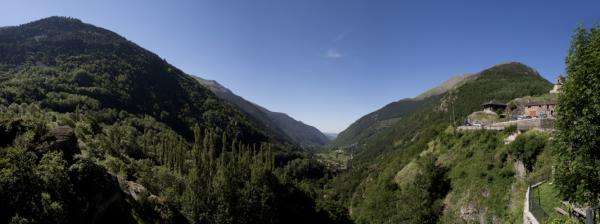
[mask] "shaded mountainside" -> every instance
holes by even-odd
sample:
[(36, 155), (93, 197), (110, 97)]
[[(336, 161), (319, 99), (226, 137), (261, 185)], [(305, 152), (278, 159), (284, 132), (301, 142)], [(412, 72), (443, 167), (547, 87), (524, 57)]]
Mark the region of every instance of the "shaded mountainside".
[(177, 69), (156, 55), (112, 32), (71, 18), (52, 17), (22, 25), (0, 29), (0, 202), (0, 223), (329, 223), (349, 223), (347, 212), (319, 197), (321, 186), (331, 174), (324, 166), (273, 134), (271, 130), (246, 116), (244, 112), (218, 97), (194, 78)]
[(267, 134), (257, 128), (233, 107), (214, 96), (209, 90), (198, 83), (195, 79), (169, 64), (161, 58), (118, 35), (110, 31), (84, 23), (78, 20), (59, 17), (52, 17), (19, 26), (11, 27), (0, 30), (0, 96), (3, 104), (18, 103), (39, 103), (43, 106), (61, 112), (73, 112), (79, 107), (89, 109), (112, 108), (134, 114), (150, 116), (166, 124), (187, 138), (192, 138), (191, 126), (198, 125), (207, 128), (219, 128), (225, 130), (231, 136), (236, 136), (244, 142), (259, 142), (268, 140)]
[(345, 146), (352, 145), (359, 142), (363, 139), (365, 139), (377, 132), (387, 128), (405, 116), (426, 105), (440, 95), (455, 87), (459, 86), (465, 82), (476, 77), (478, 75), (467, 74), (453, 77), (438, 86), (427, 91), (414, 98), (403, 99), (389, 104), (376, 111), (369, 113), (353, 123), (345, 130), (339, 134), (335, 140), (330, 144), (333, 146)]
[[(428, 102), (406, 114), (401, 119), (359, 141), (358, 143), (344, 149), (353, 153), (354, 157), (352, 161), (353, 169), (334, 178), (329, 185), (331, 189), (329, 197), (336, 197), (349, 206), (354, 220), (358, 223), (428, 223), (437, 222), (442, 213), (444, 200), (458, 201), (471, 200), (464, 194), (456, 194), (459, 190), (469, 187), (463, 182), (458, 182), (462, 173), (455, 174), (452, 167), (444, 167), (436, 154), (430, 155), (424, 154), (450, 126), (460, 124), (470, 113), (481, 109), (481, 103), (494, 99), (505, 103), (518, 97), (540, 95), (548, 92), (553, 86), (534, 70), (523, 64), (514, 62), (497, 65), (481, 72), (475, 77), (436, 97), (430, 97)], [(494, 151), (500, 137), (494, 135), (481, 139), (493, 151), (481, 156), (487, 159), (496, 155)], [(512, 177), (502, 174), (501, 185), (495, 192), (502, 192), (507, 195), (494, 195), (491, 200), (508, 196), (509, 192), (503, 191)], [(498, 167), (498, 173), (508, 169), (504, 160), (488, 166), (491, 172), (496, 172), (494, 167)], [(450, 223), (465, 222), (453, 212), (453, 216), (443, 216), (444, 222)], [(456, 161), (452, 164), (471, 164), (469, 158), (480, 159), (471, 152), (466, 154), (464, 161)], [(493, 217), (498, 218), (505, 214), (508, 204), (500, 207)], [(402, 184), (407, 177), (416, 180), (406, 185)], [(466, 140), (459, 148), (468, 146), (470, 140)], [(450, 180), (439, 179), (450, 174)], [(453, 186), (449, 189), (438, 187), (446, 185)], [(454, 212), (458, 211), (462, 208), (452, 207)], [(447, 194), (456, 198), (446, 198)], [(406, 167), (412, 161), (413, 165)], [(471, 137), (476, 139), (481, 137)]]
[(267, 127), (275, 133), (281, 138), (302, 146), (320, 146), (330, 142), (329, 138), (317, 129), (316, 128), (298, 121), (283, 113), (273, 112), (268, 110), (237, 95), (214, 80), (206, 80), (201, 78), (197, 78), (201, 83), (212, 91), (219, 97), (238, 107), (242, 111), (246, 113), (251, 118), (256, 120), (261, 124)]

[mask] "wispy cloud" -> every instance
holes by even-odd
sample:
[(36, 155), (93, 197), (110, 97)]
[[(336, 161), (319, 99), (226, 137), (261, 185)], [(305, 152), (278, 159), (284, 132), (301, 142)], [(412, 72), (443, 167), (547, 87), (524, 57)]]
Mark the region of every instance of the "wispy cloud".
[(342, 58), (346, 56), (335, 49), (331, 48), (333, 49), (329, 49), (324, 55), (325, 58), (337, 59)]
[(352, 32), (352, 30), (348, 29), (338, 34), (332, 41), (333, 42), (338, 42), (342, 40)]

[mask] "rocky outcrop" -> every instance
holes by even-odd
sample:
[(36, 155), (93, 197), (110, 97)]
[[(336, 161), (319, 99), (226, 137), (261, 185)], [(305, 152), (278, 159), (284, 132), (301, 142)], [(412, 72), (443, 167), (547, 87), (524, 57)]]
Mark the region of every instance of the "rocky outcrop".
[[(51, 128), (48, 130), (45, 124), (32, 124), (32, 122), (19, 119), (10, 120), (0, 121), (0, 147), (5, 147), (19, 142), (30, 151), (32, 151), (40, 158), (46, 153), (54, 151), (62, 151), (64, 157), (69, 163), (73, 163), (73, 156), (80, 152), (77, 142), (77, 139), (72, 128), (68, 126), (58, 126)], [(21, 135), (27, 134), (26, 138)]]
[(168, 204), (166, 200), (153, 194), (147, 190), (144, 186), (133, 181), (129, 181), (124, 178), (119, 177), (118, 180), (121, 191), (125, 194), (127, 202), (137, 210), (145, 211), (149, 214), (144, 214), (148, 218), (156, 221), (160, 223), (188, 223), (187, 219), (176, 209)]
[(80, 152), (77, 143), (77, 139), (74, 133), (72, 128), (68, 126), (56, 126), (58, 127), (51, 128), (48, 133), (43, 139), (42, 141), (35, 149), (36, 154), (44, 154), (50, 151), (62, 151), (64, 157), (69, 163), (73, 162), (73, 156)]
[(479, 215), (479, 211), (475, 205), (476, 204), (470, 203), (460, 208), (460, 215), (459, 215), (461, 219), (467, 222), (473, 222), (477, 220), (478, 220)]
[(125, 200), (125, 196), (119, 187), (117, 178), (111, 175), (102, 167), (96, 164), (92, 161), (88, 159), (80, 159), (69, 168), (69, 176), (72, 183), (74, 192), (77, 197), (78, 210), (77, 217), (73, 217), (73, 220), (79, 220), (91, 223), (137, 223), (131, 214), (132, 208)]

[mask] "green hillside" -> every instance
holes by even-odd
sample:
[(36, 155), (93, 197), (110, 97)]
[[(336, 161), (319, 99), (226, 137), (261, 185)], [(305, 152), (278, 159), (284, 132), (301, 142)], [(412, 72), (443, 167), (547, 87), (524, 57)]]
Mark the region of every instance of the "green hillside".
[(367, 138), (360, 139), (355, 146), (349, 149), (355, 151), (360, 161), (362, 158), (369, 159), (386, 156), (388, 152), (398, 149), (408, 148), (423, 139), (426, 140), (435, 135), (435, 126), (443, 123), (456, 125), (461, 124), (470, 113), (481, 109), (481, 104), (494, 99), (501, 102), (507, 102), (518, 97), (538, 95), (548, 92), (552, 87), (551, 83), (544, 79), (534, 70), (527, 66), (520, 63), (513, 62), (494, 66), (477, 74), (475, 78), (467, 81), (445, 93), (436, 97), (429, 98), (429, 101), (392, 124), (387, 128), (374, 133)]
[(329, 145), (334, 146), (343, 147), (353, 145), (358, 143), (374, 134), (390, 127), (396, 122), (400, 120), (407, 115), (435, 100), (442, 94), (453, 88), (461, 85), (467, 81), (476, 77), (478, 75), (459, 75), (451, 78), (440, 85), (428, 90), (425, 92), (414, 98), (403, 99), (389, 104), (376, 111), (369, 113), (353, 123), (346, 129), (338, 135), (338, 137)]
[(331, 144), (331, 146), (338, 146), (342, 147), (352, 145), (360, 141), (361, 140), (369, 137), (382, 129), (388, 128), (395, 122), (426, 104), (433, 98), (428, 98), (423, 100), (405, 99), (391, 103), (378, 110), (368, 114), (362, 117), (358, 120), (350, 125), (348, 128), (341, 132)]
[[(459, 124), (472, 112), (480, 109), (481, 103), (494, 99), (503, 102), (507, 102), (515, 98), (546, 93), (551, 89), (551, 84), (540, 76), (536, 71), (520, 63), (505, 63), (482, 71), (474, 78), (432, 100), (396, 122), (389, 127), (370, 136), (353, 147), (346, 149), (354, 154), (353, 169), (348, 172), (333, 179), (330, 183), (332, 197), (338, 197), (340, 202), (349, 206), (353, 218), (359, 223), (388, 223), (390, 219), (394, 223), (410, 218), (409, 223), (431, 223), (437, 220), (412, 219), (416, 217), (441, 217), (440, 205), (448, 193), (448, 189), (433, 189), (445, 183), (427, 182), (443, 180), (428, 177), (446, 176), (454, 173), (451, 167), (442, 167), (451, 171), (441, 170), (438, 164), (451, 161), (439, 161), (436, 155), (429, 158), (422, 153), (431, 150), (436, 139), (443, 135), (449, 126)], [(415, 193), (405, 194), (400, 185), (394, 182), (410, 177), (402, 177), (403, 173), (413, 175), (426, 175), (415, 179), (426, 182), (411, 182), (410, 189), (422, 192), (425, 196)], [(491, 152), (475, 160), (496, 155), (497, 139), (489, 143), (480, 143), (486, 147), (490, 147)], [(402, 171), (407, 165), (415, 162), (420, 165), (411, 165), (415, 167), (428, 167), (424, 172)], [(492, 167), (499, 167), (495, 175), (499, 175), (507, 164), (500, 162)], [(450, 176), (448, 182), (455, 190), (457, 182)], [(470, 164), (469, 159), (462, 161), (454, 161), (458, 164)], [(423, 203), (403, 203), (407, 200), (419, 200)], [(506, 179), (501, 180), (504, 186), (511, 181)], [(420, 195), (426, 198), (412, 198)], [(480, 140), (487, 141), (492, 136)], [(420, 161), (421, 156), (426, 161)], [(425, 197), (429, 193), (434, 195)], [(492, 139), (502, 138), (497, 136)]]
[(112, 32), (71, 18), (52, 17), (22, 25), (0, 29), (0, 202), (0, 223), (348, 223), (348, 215), (343, 209), (317, 196), (323, 182), (331, 175), (329, 171), (306, 154), (271, 136), (272, 131), (249, 119), (235, 107), (217, 97), (194, 78), (173, 67), (161, 58)]
[(168, 125), (188, 139), (192, 137), (191, 126), (218, 127), (227, 131), (230, 136), (236, 135), (245, 142), (259, 142), (269, 139), (263, 131), (259, 131), (236, 110), (220, 100), (192, 78), (154, 54), (146, 50), (110, 31), (83, 23), (78, 20), (58, 17), (52, 17), (23, 25), (5, 28), (0, 33), (0, 96), (3, 104), (20, 103), (38, 103), (44, 107), (60, 112), (74, 112), (77, 108), (94, 110), (111, 108), (133, 114), (150, 116)]

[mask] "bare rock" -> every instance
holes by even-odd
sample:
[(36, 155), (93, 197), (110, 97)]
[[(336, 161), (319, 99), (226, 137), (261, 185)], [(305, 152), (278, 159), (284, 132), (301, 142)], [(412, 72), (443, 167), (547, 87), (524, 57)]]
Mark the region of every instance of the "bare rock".
[(479, 211), (473, 203), (470, 203), (460, 208), (460, 218), (467, 222), (474, 222), (478, 220), (479, 218)]
[(47, 135), (43, 138), (43, 142), (38, 145), (35, 149), (36, 154), (44, 154), (50, 151), (62, 151), (65, 159), (70, 163), (73, 161), (73, 156), (80, 152), (78, 145), (77, 139), (72, 128), (68, 126), (58, 126), (51, 129)]

